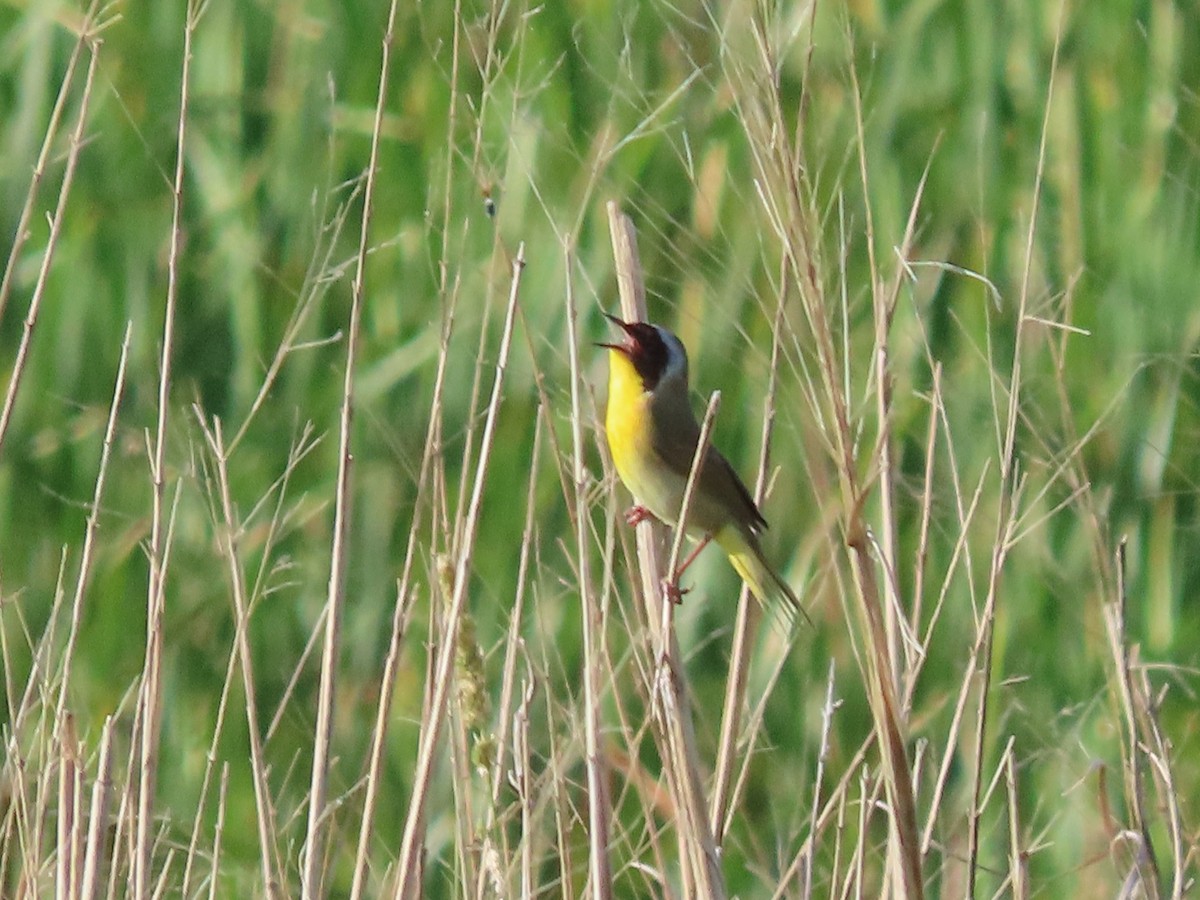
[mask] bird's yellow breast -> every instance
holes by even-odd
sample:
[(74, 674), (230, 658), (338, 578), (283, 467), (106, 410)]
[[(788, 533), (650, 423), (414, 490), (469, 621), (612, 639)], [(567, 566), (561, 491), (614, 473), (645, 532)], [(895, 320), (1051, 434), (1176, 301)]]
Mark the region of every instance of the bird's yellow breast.
[(616, 351), (609, 351), (610, 374), (605, 424), (609, 446), (619, 475), (631, 488), (627, 474), (641, 467), (639, 463), (651, 449), (652, 425), (649, 406), (650, 397), (643, 387), (642, 381), (626, 354)]
[(609, 351), (610, 368), (609, 387), (605, 424), (609, 446), (618, 475), (639, 504), (646, 506), (656, 517), (667, 522), (675, 521), (680, 507), (685, 480), (665, 466), (654, 449), (654, 425), (651, 394), (645, 390), (641, 378), (627, 356), (620, 351)]

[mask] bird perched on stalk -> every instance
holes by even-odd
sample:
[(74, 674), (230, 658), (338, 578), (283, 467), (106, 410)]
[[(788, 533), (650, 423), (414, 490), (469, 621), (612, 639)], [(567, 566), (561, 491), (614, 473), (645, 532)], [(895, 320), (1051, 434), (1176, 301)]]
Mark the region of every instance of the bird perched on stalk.
[[(679, 338), (664, 327), (644, 322), (626, 322), (605, 312), (606, 318), (623, 331), (623, 342), (598, 344), (609, 350), (609, 388), (605, 423), (608, 443), (619, 476), (636, 501), (625, 517), (634, 525), (650, 516), (672, 525), (678, 518), (701, 430), (690, 403), (687, 352)], [(715, 540), (757, 599), (766, 607), (779, 600), (789, 621), (798, 613), (807, 617), (795, 593), (766, 559), (758, 536), (768, 525), (741, 479), (720, 452), (710, 445), (706, 448), (697, 477), (686, 524), (689, 533), (700, 535), (700, 543), (674, 574), (675, 580), (710, 540)]]

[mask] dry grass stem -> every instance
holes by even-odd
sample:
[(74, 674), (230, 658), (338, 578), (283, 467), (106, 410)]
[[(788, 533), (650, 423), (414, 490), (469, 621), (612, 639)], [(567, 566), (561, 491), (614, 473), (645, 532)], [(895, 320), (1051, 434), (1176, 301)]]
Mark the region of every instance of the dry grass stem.
[(452, 601), (445, 615), (441, 647), (430, 681), (432, 693), (429, 707), (424, 716), (414, 777), (414, 787), (407, 814), (397, 869), (395, 896), (400, 899), (419, 896), (419, 829), (423, 821), (434, 757), (446, 715), (446, 704), (451, 685), (456, 635), (465, 609), (471, 560), (490, 455), (494, 441), (496, 423), (503, 395), (504, 380), (523, 268), (525, 264), (524, 245), (520, 245), (513, 265), (511, 286), (494, 378), (471, 495), (462, 531), (464, 539), (455, 563)]
[(66, 646), (62, 653), (62, 670), (59, 693), (56, 709), (56, 718), (61, 718), (65, 711), (67, 693), (71, 680), (71, 669), (83, 608), (83, 600), (91, 574), (103, 492), (116, 430), (117, 416), (123, 392), (132, 327), (132, 323), (127, 323), (118, 366), (92, 499), (86, 524), (74, 594), (72, 599), (70, 629)]
[[(730, 785), (737, 742), (740, 730), (742, 710), (745, 705), (753, 641), (757, 628), (759, 607), (744, 583), (739, 594), (729, 669), (722, 711), (721, 725), (711, 801), (710, 824), (719, 845), (724, 842), (730, 807)], [(762, 506), (770, 464), (770, 443), (776, 412), (776, 401), (779, 383), (779, 369), (784, 321), (784, 309), (786, 269), (781, 266), (781, 287), (773, 325), (773, 335), (766, 396), (765, 396), (757, 473), (752, 494), (757, 505)]]
[[(0, 449), (7, 437), (17, 396), (27, 364), (34, 334), (62, 228), (83, 141), (84, 131), (88, 118), (93, 85), (99, 58), (99, 42), (93, 35), (80, 40), (88, 45), (89, 61), (74, 130), (71, 136), (66, 165), (55, 210), (50, 219), (50, 229), (46, 246), (42, 253), (38, 274), (23, 324), (22, 335), (13, 364), (3, 404), (0, 408)], [(33, 200), (41, 175), (40, 170), (35, 172), (30, 191), (29, 202)], [(46, 137), (47, 143), (57, 123), (53, 118)], [(4, 285), (0, 285), (0, 310), (5, 297)], [(23, 227), (17, 242), (23, 240)], [(68, 84), (64, 80), (63, 93)]]
[(564, 249), (565, 270), (567, 274), (566, 309), (569, 361), (571, 376), (571, 405), (574, 506), (578, 576), (582, 611), (584, 666), (584, 724), (588, 794), (589, 879), (592, 897), (596, 900), (607, 900), (613, 896), (612, 873), (609, 858), (611, 835), (610, 802), (600, 737), (603, 727), (600, 705), (602, 665), (599, 633), (603, 625), (599, 601), (593, 589), (589, 566), (590, 550), (589, 517), (586, 495), (589, 478), (584, 465), (583, 418), (581, 407), (581, 377), (579, 360), (578, 317), (576, 308), (570, 247)]
[(136, 900), (143, 900), (151, 893), (154, 812), (162, 707), (162, 678), (163, 624), (169, 540), (169, 528), (165, 514), (167, 424), (169, 419), (171, 379), (182, 238), (183, 199), (193, 38), (203, 9), (202, 3), (189, 0), (184, 30), (174, 177), (172, 185), (172, 222), (168, 255), (168, 279), (164, 310), (157, 404), (157, 422), (151, 452), (152, 513), (150, 531), (146, 645), (139, 701), (140, 766), (137, 796), (136, 847), (133, 859), (133, 892)]
[[(672, 602), (662, 596), (663, 573), (655, 544), (655, 525), (646, 521), (636, 528), (643, 598), (650, 627), (651, 646), (656, 647), (653, 684), (656, 699), (654, 720), (661, 732), (657, 739), (665, 774), (671, 786), (674, 806), (681, 820), (677, 829), (685, 890), (689, 894), (688, 884), (703, 897), (718, 898), (725, 896), (724, 881), (704, 798), (692, 717), (683, 682), (683, 668), (677, 640), (670, 626), (669, 609), (658, 622), (655, 604)], [(633, 225), (614, 202), (607, 205), (623, 319), (630, 321), (646, 321), (645, 296)]]
[(347, 566), (351, 488), (351, 430), (354, 406), (354, 385), (363, 306), (365, 301), (365, 274), (378, 165), (379, 149), (390, 71), (390, 60), (397, 3), (392, 0), (383, 37), (375, 115), (371, 135), (371, 148), (364, 190), (359, 244), (355, 273), (351, 287), (351, 304), (347, 338), (342, 400), (338, 431), (339, 445), (329, 583), (324, 616), (324, 634), (307, 824), (302, 866), (303, 895), (312, 898), (323, 894), (325, 820), (339, 652), (341, 648), (341, 622)]
[[(1196, 625), (1187, 608), (1197, 550), (1195, 310), (1185, 300), (1200, 254), (1187, 175), (1199, 153), (1186, 75), (1200, 37), (1177, 4), (1139, 7), (1133, 44), (1096, 57), (1078, 37), (1128, 25), (1093, 3), (1008, 22), (999, 67), (990, 22), (817, 4), (637, 5), (559, 10), (530, 3), (391, 4), (366, 17), (282, 8), (267, 16), (199, 0), (148, 10), (89, 0), (78, 10), (12, 6), (1, 82), (10, 246), (0, 279), (0, 338), (9, 351), (0, 402), (0, 744), (0, 896), (17, 898), (458, 897), (864, 898), (1094, 896), (1181, 899), (1196, 891)], [(624, 319), (669, 323), (689, 350), (696, 404), (709, 399), (677, 513), (686, 522), (720, 403), (731, 463), (757, 462), (752, 496), (772, 524), (764, 549), (802, 596), (812, 629), (762, 629), (763, 608), (717, 552), (654, 520), (628, 529), (605, 428), (601, 311), (619, 311)]]

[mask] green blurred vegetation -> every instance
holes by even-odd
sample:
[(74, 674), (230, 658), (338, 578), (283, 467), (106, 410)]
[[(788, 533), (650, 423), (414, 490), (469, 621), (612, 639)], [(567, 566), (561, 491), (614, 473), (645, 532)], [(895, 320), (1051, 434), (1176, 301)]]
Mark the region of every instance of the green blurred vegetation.
[[(1185, 800), (1200, 790), (1195, 702), (1200, 474), (1200, 193), (1200, 18), (1192, 7), (1161, 2), (1068, 4), (1060, 33), (1058, 3), (866, 2), (821, 7), (809, 47), (807, 7), (782, 8), (777, 27), (797, 32), (776, 74), (798, 117), (820, 202), (831, 311), (846, 294), (855, 396), (864, 397), (871, 334), (867, 210), (881, 270), (888, 278), (924, 172), (912, 259), (954, 264), (992, 282), (920, 266), (902, 291), (893, 340), (903, 591), (912, 591), (933, 363), (938, 363), (963, 495), (998, 465), (997, 393), (1011, 366), (1019, 296), (1028, 278), (1029, 313), (1088, 333), (1027, 324), (1019, 451), (1030, 478), (1030, 535), (1014, 548), (1001, 584), (990, 760), (1015, 736), (1024, 824), (1053, 843), (1031, 856), (1035, 883), (1066, 895), (1113, 884), (1091, 766), (1121, 766), (1101, 606), (1118, 538), (1128, 538), (1131, 633), (1169, 691), (1163, 711)], [(472, 602), (489, 673), (497, 675), (511, 597), (541, 376), (561, 441), (570, 433), (563, 236), (571, 235), (586, 340), (603, 339), (600, 311), (616, 303), (604, 201), (617, 198), (637, 222), (654, 318), (677, 329), (690, 349), (697, 391), (724, 391), (716, 440), (747, 474), (756, 455), (778, 270), (774, 238), (758, 202), (749, 145), (722, 68), (748, 5), (579, 1), (505, 8), (489, 62), (489, 6), (465, 0), (459, 14), (458, 76), (452, 99), (456, 4), (400, 3), (374, 213), (354, 435), (354, 497), (334, 794), (351, 790), (362, 770), (429, 414), (439, 333), (452, 296), (457, 306), (444, 406), (446, 479), (456, 503), (476, 370), (489, 388), (510, 257), (525, 243), (522, 313), (485, 505)], [(301, 340), (229, 464), (241, 516), (268, 494), (306, 422), (321, 439), (288, 481), (283, 538), (264, 557), (265, 511), (247, 526), (247, 568), (269, 573), (251, 624), (260, 710), (274, 715), (325, 600), (342, 364), (349, 295), (386, 11), (380, 3), (210, 1), (197, 31), (187, 140), (182, 259), (170, 425), (168, 497), (178, 500), (167, 592), (166, 704), (159, 806), (186, 840), (233, 641), (234, 622), (192, 405), (239, 429), (298, 302), (318, 298)], [(129, 0), (104, 34), (87, 135), (14, 420), (0, 459), (0, 615), (19, 686), (51, 612), (60, 565), (72, 584), (125, 324), (133, 325), (129, 373), (70, 699), (82, 734), (92, 735), (135, 686), (143, 661), (150, 489), (145, 435), (155, 422), (185, 4)], [(804, 635), (767, 710), (767, 738), (724, 859), (731, 892), (754, 897), (768, 866), (804, 835), (815, 760), (826, 671), (833, 658), (840, 698), (830, 765), (840, 772), (870, 725), (842, 615), (819, 575), (829, 567), (811, 492), (825, 485), (793, 354), (786, 360), (774, 459), (781, 469), (767, 508), (772, 550), (818, 587), (809, 595), (816, 631)], [(0, 9), (0, 231), (11, 239), (80, 16), (72, 6), (8, 3)], [(538, 556), (529, 636), (545, 665), (543, 691), (569, 708), (582, 662), (566, 503), (547, 459), (538, 486)], [(915, 702), (916, 738), (945, 733), (982, 596), (997, 501), (986, 493), (973, 524), (974, 568), (955, 575)], [(703, 747), (716, 743), (735, 581), (721, 559), (704, 557), (695, 579), (727, 590), (697, 590), (680, 612)], [(377, 845), (399, 845), (426, 665), (421, 641), (410, 637), (397, 703)], [(304, 804), (318, 665), (308, 662), (267, 748), (283, 821)], [(243, 716), (230, 715), (218, 751), (232, 763), (225, 863), (230, 889), (254, 883), (256, 850)], [(66, 128), (53, 151), (0, 335), (7, 375), (44, 248), (66, 150)], [(939, 443), (929, 567), (944, 572), (959, 528), (951, 465)], [(941, 843), (950, 854), (969, 790), (965, 772), (952, 772)], [(1069, 500), (1056, 468), (1077, 452), (1090, 487), (1087, 503)], [(431, 840), (430, 896), (447, 895), (454, 862)], [(444, 838), (454, 809), (443, 785), (430, 828)], [(984, 857), (1005, 852), (1005, 822), (986, 829)], [(334, 850), (339, 890), (354, 852), (350, 836)], [(855, 79), (862, 96), (864, 188), (854, 114)], [(336, 816), (346, 837), (356, 834), (356, 795)], [(589, 378), (602, 396), (603, 358), (588, 350)], [(926, 583), (926, 610), (942, 585)], [(430, 603), (416, 607), (422, 634)]]

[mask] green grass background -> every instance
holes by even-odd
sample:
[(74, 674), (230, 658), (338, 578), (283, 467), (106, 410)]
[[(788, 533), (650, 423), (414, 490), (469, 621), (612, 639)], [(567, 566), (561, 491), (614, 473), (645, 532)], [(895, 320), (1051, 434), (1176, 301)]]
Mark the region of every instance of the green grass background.
[[(776, 74), (802, 126), (811, 177), (817, 187), (830, 309), (847, 296), (855, 391), (863, 398), (871, 334), (866, 218), (870, 210), (881, 269), (889, 277), (921, 176), (928, 169), (912, 259), (948, 262), (989, 278), (999, 299), (974, 279), (923, 266), (902, 292), (892, 346), (900, 480), (902, 591), (911, 591), (933, 360), (939, 361), (958, 469), (968, 495), (981, 476), (994, 485), (999, 441), (993, 372), (1008, 376), (1032, 214), (1029, 312), (1087, 330), (1087, 336), (1031, 328), (1017, 449), (1033, 485), (1050, 487), (1029, 505), (1033, 522), (1070, 494), (1053, 476), (1058, 460), (1077, 452), (1101, 527), (1075, 502), (1038, 525), (1014, 550), (1001, 584), (988, 760), (1014, 735), (1034, 883), (1050, 897), (1119, 883), (1098, 818), (1103, 789), (1121, 814), (1118, 717), (1100, 608), (1117, 539), (1128, 538), (1130, 631), (1166, 694), (1161, 716), (1173, 743), (1186, 822), (1200, 783), (1197, 729), (1198, 447), (1200, 20), (1192, 6), (1158, 2), (1071, 3), (1059, 4), (919, 1), (823, 4), (809, 38), (807, 7), (775, 6), (779, 33), (797, 32)], [(599, 312), (616, 304), (604, 200), (618, 199), (637, 223), (653, 318), (676, 328), (690, 349), (697, 392), (724, 391), (716, 440), (748, 475), (756, 455), (779, 261), (722, 61), (750, 50), (737, 28), (754, 4), (575, 2), (505, 7), (489, 75), (483, 74), (490, 7), (467, 2), (400, 4), (376, 195), (357, 387), (349, 586), (335, 742), (334, 794), (350, 790), (362, 769), (426, 427), (442, 316), (453, 286), (457, 308), (445, 402), (447, 480), (455, 501), (477, 362), (489, 386), (510, 255), (525, 243), (522, 307), (470, 594), (489, 674), (496, 677), (513, 593), (540, 373), (551, 401), (547, 419), (570, 446), (563, 235), (578, 227), (573, 271), (588, 341), (608, 335)], [(187, 837), (235, 628), (191, 404), (238, 428), (299, 298), (319, 294), (304, 340), (345, 334), (360, 205), (350, 186), (366, 168), (386, 6), (377, 3), (211, 1), (195, 35), (181, 271), (168, 458), (168, 496), (180, 495), (167, 592), (166, 697), (159, 807), (177, 840)], [(69, 702), (90, 740), (138, 680), (143, 656), (150, 492), (145, 433), (154, 429), (185, 4), (129, 0), (105, 32), (87, 136), (15, 417), (0, 459), (0, 619), (12, 654), (7, 680), (23, 685), (33, 641), (47, 628), (61, 561), (73, 582), (123, 330), (133, 323), (129, 377)], [(785, 361), (774, 461), (781, 469), (767, 509), (773, 554), (816, 586), (806, 598), (817, 628), (803, 636), (768, 707), (766, 737), (724, 861), (731, 891), (754, 897), (806, 829), (826, 670), (833, 659), (840, 698), (830, 764), (838, 773), (871, 725), (841, 611), (819, 575), (829, 567), (811, 492), (825, 487), (811, 434), (818, 426), (797, 388), (796, 358)], [(287, 485), (288, 528), (264, 561), (262, 514), (246, 533), (247, 563), (269, 572), (251, 624), (260, 709), (273, 716), (326, 596), (344, 339), (295, 353), (229, 465), (242, 516), (267, 493), (306, 421), (321, 439)], [(0, 230), (10, 241), (81, 13), (69, 4), (0, 5)], [(573, 708), (582, 655), (567, 506), (547, 460), (541, 468), (533, 613), (526, 629), (554, 708)], [(971, 531), (973, 567), (956, 575), (914, 706), (914, 737), (941, 744), (973, 634), (971, 599), (981, 604), (997, 500), (989, 489)], [(679, 617), (703, 749), (715, 746), (736, 580), (711, 553)], [(311, 750), (318, 667), (310, 662), (267, 750), (294, 866)], [(414, 636), (403, 665), (376, 841), (381, 861), (398, 845), (417, 734), (425, 650)], [(243, 716), (230, 715), (219, 750), (232, 763), (225, 870), (230, 892), (253, 883), (258, 871)], [(54, 153), (0, 332), (3, 367), (11, 366), (63, 168), (65, 132)], [(958, 529), (948, 458), (940, 454), (935, 488), (930, 570), (945, 571)], [(452, 811), (445, 766), (430, 816), (430, 897), (452, 893), (446, 843)], [(337, 813), (333, 886), (344, 890), (353, 853), (357, 794)], [(951, 856), (969, 798), (967, 770), (953, 772), (939, 836)], [(983, 863), (1004, 870), (1007, 826), (997, 818), (984, 829)], [(851, 71), (861, 91), (866, 189), (860, 178)], [(603, 354), (584, 349), (589, 380), (603, 397)], [(450, 103), (456, 14), (462, 26), (456, 105)], [(1036, 211), (1034, 189), (1044, 125), (1044, 182)], [(348, 225), (338, 233), (328, 223), (349, 202)], [(1097, 787), (1096, 767), (1112, 767), (1108, 788)], [(484, 213), (484, 190), (498, 202), (494, 221)], [(418, 633), (429, 617), (426, 597), (417, 604)], [(543, 714), (536, 752), (549, 754)]]

